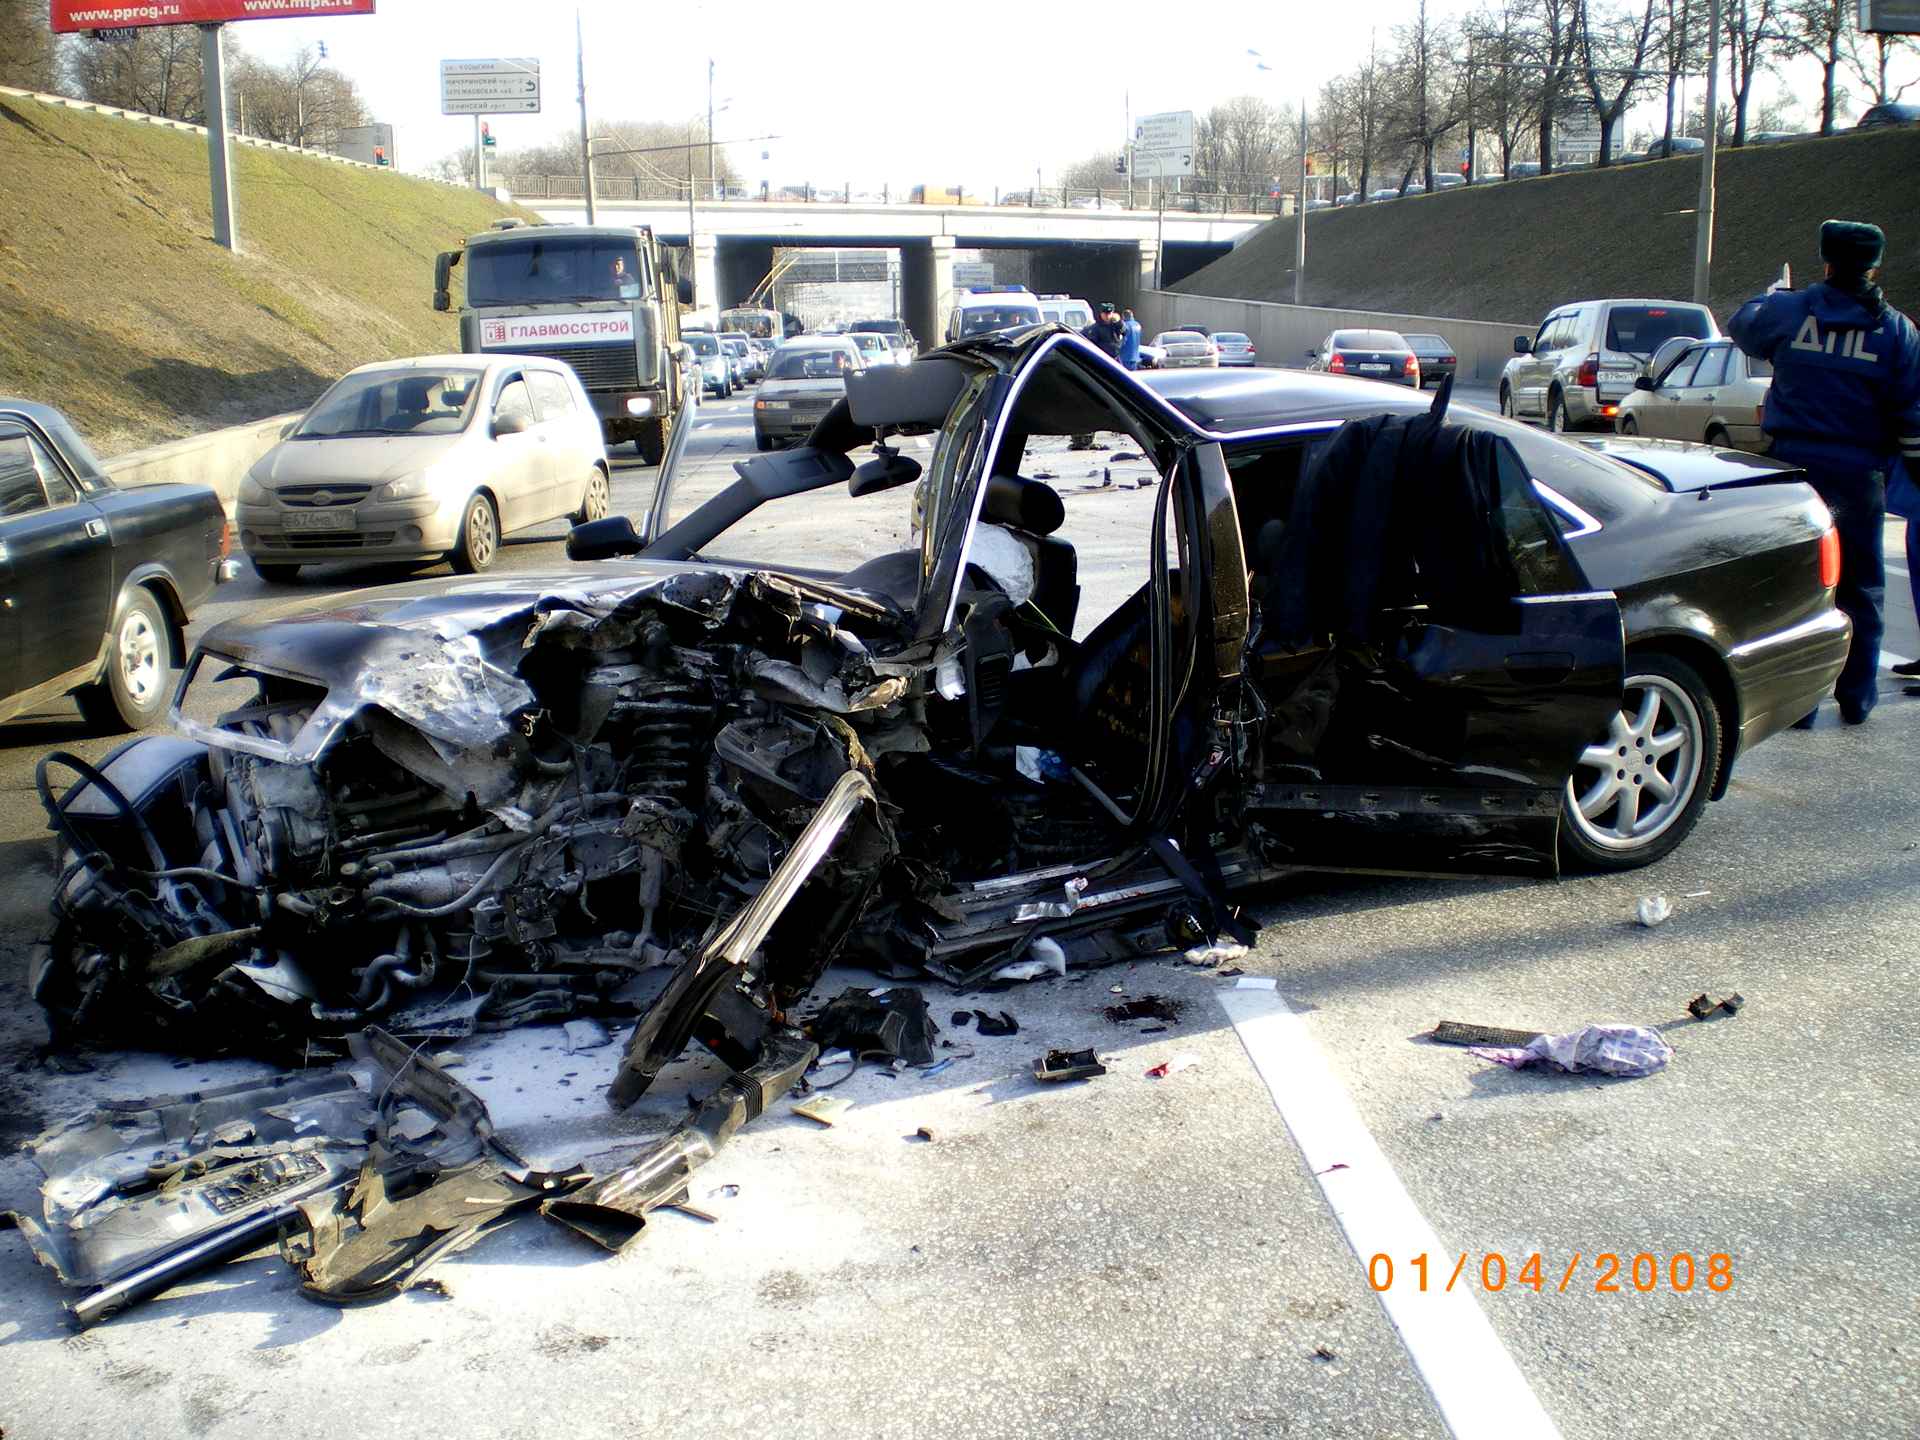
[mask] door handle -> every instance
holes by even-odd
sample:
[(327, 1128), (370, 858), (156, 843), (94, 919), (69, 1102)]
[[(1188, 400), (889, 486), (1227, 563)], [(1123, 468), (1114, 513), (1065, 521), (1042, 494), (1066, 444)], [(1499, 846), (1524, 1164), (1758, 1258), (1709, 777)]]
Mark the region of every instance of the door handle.
[(107, 530), (105, 522), (97, 518), (88, 519), (85, 525), (85, 534), (91, 538), (100, 538), (106, 536)]

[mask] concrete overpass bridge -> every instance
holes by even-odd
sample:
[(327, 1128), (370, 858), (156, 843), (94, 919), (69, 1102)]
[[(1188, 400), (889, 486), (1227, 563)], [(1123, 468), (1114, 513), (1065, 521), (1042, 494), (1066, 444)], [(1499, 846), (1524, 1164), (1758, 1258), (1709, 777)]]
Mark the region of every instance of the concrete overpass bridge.
[[(698, 203), (691, 216), (684, 200), (596, 199), (597, 218), (603, 223), (646, 225), (666, 244), (690, 245), (697, 304), (721, 308), (740, 302), (772, 267), (775, 248), (892, 249), (900, 252), (901, 314), (915, 334), (928, 343), (938, 337), (953, 288), (953, 251), (1015, 249), (1030, 253), (1030, 289), (1130, 304), (1141, 291), (1178, 281), (1228, 250), (1272, 215), (941, 204), (842, 204), (747, 200)], [(553, 223), (584, 223), (585, 203), (573, 197), (522, 198), (522, 202)]]

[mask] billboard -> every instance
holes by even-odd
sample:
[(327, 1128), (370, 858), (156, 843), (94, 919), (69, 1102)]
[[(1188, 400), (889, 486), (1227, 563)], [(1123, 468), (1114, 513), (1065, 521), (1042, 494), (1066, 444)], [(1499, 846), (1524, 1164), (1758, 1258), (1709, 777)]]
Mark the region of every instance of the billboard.
[(331, 16), (373, 14), (376, 0), (119, 0), (50, 0), (51, 27), (57, 34), (135, 27), (217, 23), (274, 18), (325, 18)]
[(442, 113), (446, 115), (487, 115), (503, 113), (538, 113), (541, 109), (540, 59), (532, 57), (441, 61), (441, 85)]

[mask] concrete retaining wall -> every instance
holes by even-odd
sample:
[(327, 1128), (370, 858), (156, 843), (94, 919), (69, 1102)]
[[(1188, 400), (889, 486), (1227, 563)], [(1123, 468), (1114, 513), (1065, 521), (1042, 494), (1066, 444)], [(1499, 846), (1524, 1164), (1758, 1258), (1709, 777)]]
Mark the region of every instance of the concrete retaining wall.
[(229, 427), (135, 451), (102, 462), (104, 469), (117, 485), (126, 488), (176, 482), (205, 484), (215, 490), (230, 516), (235, 512), (238, 486), (247, 469), (279, 440), (282, 431), (305, 412), (292, 412), (239, 426)]
[(1162, 291), (1143, 291), (1134, 308), (1147, 336), (1185, 324), (1204, 324), (1211, 330), (1242, 331), (1251, 337), (1262, 363), (1298, 368), (1306, 363), (1306, 353), (1335, 328), (1373, 328), (1443, 335), (1457, 350), (1459, 383), (1494, 386), (1512, 353), (1514, 336), (1534, 334), (1538, 321), (1512, 324), (1315, 307), (1304, 307)]

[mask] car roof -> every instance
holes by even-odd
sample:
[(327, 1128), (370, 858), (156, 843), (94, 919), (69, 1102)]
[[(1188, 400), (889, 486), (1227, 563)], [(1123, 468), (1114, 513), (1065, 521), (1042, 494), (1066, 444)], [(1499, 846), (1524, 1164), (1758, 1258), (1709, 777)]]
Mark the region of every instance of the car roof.
[(1223, 433), (1274, 427), (1305, 421), (1334, 420), (1387, 412), (1416, 413), (1430, 408), (1431, 399), (1414, 397), (1412, 392), (1367, 380), (1303, 371), (1244, 369), (1199, 369), (1137, 372), (1134, 378), (1154, 391), (1202, 428)]
[(846, 334), (815, 334), (792, 337), (785, 341), (780, 348), (785, 349), (858, 349), (857, 345)]
[(505, 352), (488, 352), (483, 354), (457, 353), (404, 357), (372, 362), (353, 368), (346, 375), (410, 369), (478, 368), (483, 370), (508, 365), (563, 370), (568, 368), (561, 362), (544, 357)]
[(1040, 302), (1039, 297), (1025, 291), (969, 292), (958, 297), (956, 305), (962, 308), (972, 305), (1003, 305), (1009, 302), (1019, 302), (1032, 304), (1037, 308)]

